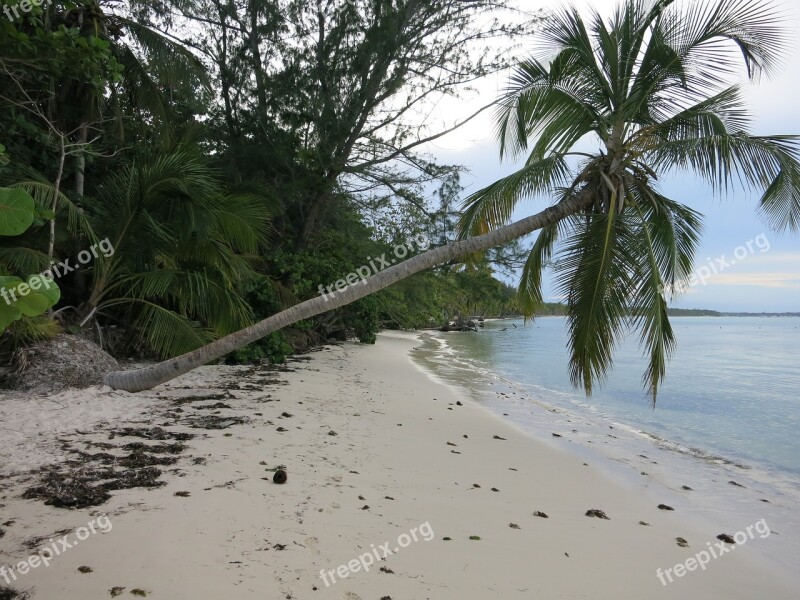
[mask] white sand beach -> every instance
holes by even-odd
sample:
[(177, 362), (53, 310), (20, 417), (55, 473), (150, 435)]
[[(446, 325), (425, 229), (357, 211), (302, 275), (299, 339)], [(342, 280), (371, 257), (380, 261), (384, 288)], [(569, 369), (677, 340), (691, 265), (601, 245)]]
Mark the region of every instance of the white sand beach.
[[(289, 364), (289, 372), (218, 366), (203, 368), (148, 393), (130, 394), (103, 389), (70, 392), (51, 398), (0, 396), (0, 529), (0, 564), (16, 569), (10, 586), (38, 600), (82, 600), (139, 596), (169, 599), (323, 599), (366, 600), (522, 598), (616, 600), (651, 598), (796, 599), (799, 583), (753, 558), (754, 546), (770, 542), (756, 533), (748, 542), (683, 574), (664, 586), (657, 575), (716, 546), (718, 532), (689, 523), (678, 510), (662, 510), (649, 492), (619, 483), (577, 457), (522, 432), (453, 389), (433, 380), (412, 363), (408, 353), (418, 342), (413, 334), (382, 334), (375, 346), (348, 344), (327, 347)], [(173, 466), (161, 466), (163, 488), (116, 490), (102, 505), (72, 510), (47, 506), (40, 500), (19, 498), (40, 476), (26, 473), (79, 445), (92, 454), (101, 450), (84, 442), (120, 445), (138, 440), (107, 432), (124, 426), (153, 427), (196, 434)], [(77, 529), (106, 514), (111, 524), (24, 575), (16, 567), (52, 539), (75, 539)], [(197, 415), (251, 419), (224, 429), (195, 429), (185, 423)], [(272, 483), (273, 469), (284, 466), (289, 478), (285, 484)], [(201, 395), (210, 399), (177, 405), (173, 400)], [(585, 515), (592, 509), (604, 512), (609, 520)], [(106, 446), (101, 451), (122, 456), (123, 450)]]

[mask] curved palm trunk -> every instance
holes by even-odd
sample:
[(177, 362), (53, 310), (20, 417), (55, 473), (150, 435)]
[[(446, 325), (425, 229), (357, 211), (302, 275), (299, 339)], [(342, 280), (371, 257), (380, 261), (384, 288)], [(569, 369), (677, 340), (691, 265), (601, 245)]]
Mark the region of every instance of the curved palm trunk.
[(346, 305), (387, 287), (418, 272), (426, 270), (469, 254), (486, 251), (554, 223), (589, 206), (593, 200), (591, 194), (585, 191), (537, 214), (483, 235), (439, 247), (398, 264), (370, 277), (363, 283), (358, 283), (336, 293), (334, 298), (327, 300), (321, 296), (308, 300), (235, 333), (228, 335), (196, 350), (142, 369), (112, 372), (106, 376), (105, 383), (113, 388), (134, 392), (150, 389), (247, 345), (294, 323)]

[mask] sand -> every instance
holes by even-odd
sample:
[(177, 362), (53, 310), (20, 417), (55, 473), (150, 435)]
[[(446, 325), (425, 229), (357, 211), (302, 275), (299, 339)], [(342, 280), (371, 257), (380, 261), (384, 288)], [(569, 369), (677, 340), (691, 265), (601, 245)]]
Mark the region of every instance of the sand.
[[(98, 388), (47, 398), (0, 396), (0, 530), (0, 565), (16, 565), (34, 552), (23, 545), (34, 537), (75, 540), (79, 528), (93, 522), (87, 538), (12, 582), (15, 589), (31, 591), (33, 599), (108, 599), (115, 587), (122, 598), (140, 595), (167, 599), (324, 599), (365, 600), (526, 598), (616, 600), (651, 598), (796, 599), (799, 581), (754, 559), (758, 545), (771, 542), (759, 535), (719, 557), (663, 585), (656, 574), (716, 546), (718, 532), (687, 521), (678, 510), (661, 510), (652, 494), (614, 480), (579, 457), (530, 436), (468, 399), (467, 395), (433, 380), (412, 363), (408, 353), (419, 342), (410, 334), (382, 334), (376, 346), (349, 344), (324, 348), (278, 372), (236, 367), (205, 367), (147, 393), (129, 394)], [(88, 440), (116, 444), (136, 440), (109, 436), (109, 427), (165, 425), (167, 431), (197, 433), (174, 466), (162, 466), (164, 487), (115, 491), (104, 505), (72, 510), (59, 509), (19, 497), (37, 478), (29, 473)], [(248, 417), (250, 422), (218, 430), (193, 429), (180, 423), (194, 414)], [(176, 413), (173, 398), (217, 394), (229, 408), (203, 409), (216, 401), (186, 403)], [(286, 467), (288, 482), (273, 484), (273, 468)], [(605, 512), (609, 520), (585, 516), (590, 508)]]

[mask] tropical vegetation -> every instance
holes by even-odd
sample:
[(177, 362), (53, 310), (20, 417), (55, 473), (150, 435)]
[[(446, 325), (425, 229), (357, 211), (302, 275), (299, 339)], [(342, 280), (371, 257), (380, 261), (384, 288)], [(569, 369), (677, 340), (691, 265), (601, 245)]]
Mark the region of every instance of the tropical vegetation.
[[(740, 182), (763, 193), (758, 208), (773, 229), (796, 231), (800, 226), (800, 148), (797, 135), (753, 136), (738, 73), (754, 80), (775, 71), (787, 43), (774, 10), (765, 0), (693, 2), (622, 0), (610, 18), (569, 8), (524, 14), (509, 0), (360, 0), (319, 4), (300, 0), (169, 0), (160, 3), (52, 2), (0, 27), (0, 185), (28, 193), (45, 217), (14, 241), (19, 256), (9, 274), (24, 275), (107, 237), (116, 251), (59, 282), (63, 295), (48, 324), (94, 336), (111, 352), (167, 359), (146, 369), (108, 375), (109, 385), (130, 390), (146, 389), (210, 361), (280, 360), (291, 350), (333, 338), (373, 342), (379, 329), (435, 327), (459, 315), (533, 314), (544, 309), (543, 270), (553, 271), (570, 331), (570, 370), (574, 384), (590, 394), (612, 366), (615, 347), (630, 330), (637, 332), (648, 361), (643, 384), (654, 403), (676, 341), (669, 322), (670, 292), (690, 274), (702, 227), (701, 208), (666, 196), (659, 183), (668, 172), (687, 171), (722, 193)], [(464, 93), (475, 80), (511, 68), (512, 75), (505, 94), (475, 111), (495, 110), (500, 154), (521, 164), (517, 171), (464, 199), (460, 166), (441, 164), (422, 149), (464, 122), (435, 128), (424, 116), (440, 99)], [(327, 299), (317, 290), (421, 233), (434, 242), (432, 249), (387, 268)], [(513, 223), (526, 200), (538, 200), (545, 208)], [(520, 57), (516, 43), (536, 46), (533, 55)], [(520, 279), (515, 292), (504, 281)]]

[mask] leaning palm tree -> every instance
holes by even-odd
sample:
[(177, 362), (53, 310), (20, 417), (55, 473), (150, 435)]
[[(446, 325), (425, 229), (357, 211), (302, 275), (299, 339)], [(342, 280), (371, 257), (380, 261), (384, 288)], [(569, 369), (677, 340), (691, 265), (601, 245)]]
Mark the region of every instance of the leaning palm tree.
[[(112, 387), (133, 391), (148, 389), (298, 321), (345, 305), (422, 270), (494, 247), (541, 229), (523, 273), (519, 293), (528, 312), (541, 300), (541, 271), (552, 259), (569, 308), (572, 379), (589, 393), (611, 366), (615, 344), (631, 324), (638, 327), (650, 363), (644, 379), (653, 400), (675, 341), (666, 314), (669, 288), (688, 274), (699, 235), (700, 215), (658, 191), (658, 176), (673, 169), (688, 169), (720, 191), (739, 181), (763, 191), (759, 207), (773, 228), (795, 230), (800, 226), (800, 136), (752, 136), (747, 131), (748, 119), (740, 87), (725, 82), (739, 71), (741, 56), (750, 79), (773, 72), (785, 47), (776, 12), (764, 0), (719, 0), (678, 5), (671, 1), (626, 0), (608, 22), (592, 11), (587, 21), (573, 8), (547, 14), (539, 39), (539, 53), (519, 66), (498, 108), (499, 135), (503, 154), (528, 154), (523, 168), (468, 199), (461, 223), (463, 239), (412, 258), (330, 297), (309, 300), (195, 351), (140, 370), (110, 373), (105, 380)], [(508, 225), (520, 199), (546, 194), (556, 201), (548, 209)], [(589, 154), (576, 151), (585, 139), (597, 141), (600, 149)]]

